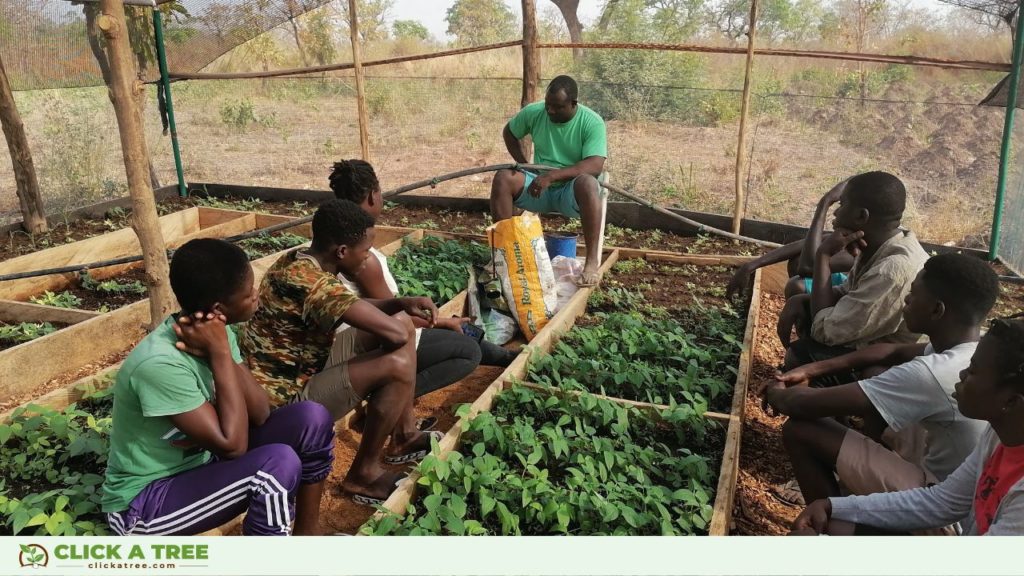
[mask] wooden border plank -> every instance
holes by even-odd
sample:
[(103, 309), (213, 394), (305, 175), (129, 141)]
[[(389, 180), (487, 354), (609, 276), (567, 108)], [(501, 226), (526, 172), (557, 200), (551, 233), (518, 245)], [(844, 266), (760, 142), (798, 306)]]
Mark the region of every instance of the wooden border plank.
[(751, 300), (747, 317), (747, 323), (740, 360), (729, 424), (712, 519), (709, 529), (709, 536), (727, 536), (731, 526), (738, 474), (746, 395), (753, 364), (753, 349), (755, 332), (760, 317), (761, 269), (755, 273)]
[(73, 309), (9, 300), (0, 300), (0, 322), (55, 322), (67, 324), (75, 324), (92, 318), (101, 315), (101, 312), (77, 309)]
[[(92, 375), (86, 376), (65, 387), (52, 391), (38, 398), (25, 403), (0, 414), (0, 423), (9, 423), (14, 412), (22, 408), (27, 408), (33, 405), (56, 410), (63, 410), (73, 403), (77, 402), (87, 395), (100, 390), (106, 389), (110, 383), (106, 377), (121, 368), (122, 362), (118, 362)], [(32, 413), (31, 409), (26, 412)]]
[(106, 355), (127, 349), (137, 343), (146, 333), (145, 328), (149, 321), (149, 303), (146, 299), (73, 325), (45, 336), (0, 352), (0, 398), (6, 398), (36, 388), (65, 373), (76, 370)]

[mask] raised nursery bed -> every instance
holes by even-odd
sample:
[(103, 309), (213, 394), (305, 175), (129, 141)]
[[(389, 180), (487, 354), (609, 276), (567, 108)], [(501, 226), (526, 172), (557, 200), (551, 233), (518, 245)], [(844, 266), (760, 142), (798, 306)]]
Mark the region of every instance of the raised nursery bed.
[[(746, 317), (747, 322), (728, 414), (705, 412), (701, 403), (661, 405), (523, 383), (530, 361), (524, 353), (470, 405), (458, 409), (460, 417), (435, 450), (385, 503), (382, 510), (360, 529), (360, 534), (590, 534), (705, 533), (724, 536), (729, 531), (735, 488), (741, 435), (743, 404), (750, 367), (749, 343), (758, 314), (760, 276), (755, 276), (755, 294)], [(583, 289), (530, 343), (534, 353), (548, 353), (584, 313), (592, 289)], [(675, 256), (675, 264), (707, 264), (708, 259)], [(607, 279), (620, 253), (609, 254), (602, 268)], [(641, 494), (628, 485), (650, 483), (650, 490)], [(605, 486), (597, 486), (586, 477), (596, 475)]]
[[(578, 399), (568, 391), (560, 399), (550, 391), (527, 391), (518, 393), (525, 404), (527, 394), (549, 398), (570, 413), (581, 403), (597, 402), (593, 406), (610, 406), (615, 422), (601, 422), (600, 426), (617, 425), (620, 413), (649, 439), (627, 449), (646, 458), (657, 454), (654, 444), (670, 451), (679, 448), (692, 450), (678, 473), (700, 479), (700, 485), (687, 488), (677, 486), (661, 496), (677, 500), (690, 514), (683, 524), (676, 523), (682, 533), (687, 522), (692, 532), (727, 533), (739, 446), (738, 412), (735, 403), (722, 413), (704, 413), (688, 404), (681, 404), (667, 414), (663, 406), (651, 403), (599, 398)], [(433, 460), (444, 461), (456, 446), (464, 429), (469, 430), (471, 416), (490, 408), (497, 392), (526, 377), (527, 354), (522, 354), (507, 370), (480, 367), (467, 381), (452, 386), (444, 397), (429, 395), (417, 403), (417, 416), (433, 415), (439, 417), (439, 429), (449, 430)], [(431, 238), (456, 239), (469, 254), (476, 249), (467, 247), (466, 241), (481, 241), (482, 237), (427, 231), (379, 227), (375, 244), (389, 255), (403, 249), (414, 251), (437, 242)], [(112, 380), (116, 365), (36, 398), (35, 403), (49, 410), (60, 410), (90, 394), (107, 387)], [(324, 512), (326, 529), (353, 531), (374, 513), (372, 509), (354, 505), (330, 489)], [(583, 312), (591, 291), (585, 288), (531, 343), (531, 349), (547, 351)], [(651, 262), (682, 257), (682, 264), (694, 263), (712, 265), (744, 257), (686, 256), (639, 250), (626, 250), (630, 256), (646, 256)], [(418, 472), (385, 505), (394, 512), (404, 512), (411, 499)], [(99, 331), (115, 315), (139, 306), (135, 314), (140, 336), (148, 311), (143, 303), (136, 304), (90, 320)], [(464, 314), (465, 294), (461, 291), (442, 308), (442, 314)], [(338, 447), (350, 451), (358, 441), (358, 434), (339, 428)], [(738, 361), (737, 390), (745, 384), (748, 357), (744, 350)], [(332, 484), (340, 482), (348, 462), (341, 456), (329, 480)], [(259, 277), (276, 258), (277, 254), (254, 261), (254, 267)], [(52, 494), (41, 504), (49, 517), (57, 512), (57, 495)], [(674, 418), (686, 432), (681, 438), (666, 427)], [(619, 256), (619, 252), (606, 253), (605, 270), (609, 270)], [(38, 524), (41, 534), (64, 525), (58, 523)], [(607, 282), (613, 283), (620, 273), (616, 271), (606, 274)], [(34, 418), (38, 408), (32, 408), (19, 418)], [(236, 524), (223, 527), (213, 533), (231, 533)], [(472, 405), (455, 414), (454, 405), (462, 403)], [(10, 422), (12, 413), (0, 414), (0, 422)], [(756, 307), (752, 307), (747, 318), (750, 323), (756, 317)], [(664, 476), (666, 484), (673, 484), (676, 476)], [(559, 512), (555, 509), (554, 518), (559, 520)], [(611, 516), (611, 510), (598, 512)], [(137, 337), (124, 347), (133, 345)]]

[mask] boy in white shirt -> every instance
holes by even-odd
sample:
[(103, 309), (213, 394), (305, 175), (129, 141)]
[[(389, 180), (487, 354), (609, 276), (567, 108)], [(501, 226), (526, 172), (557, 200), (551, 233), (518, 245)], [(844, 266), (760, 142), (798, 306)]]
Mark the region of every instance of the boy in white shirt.
[[(968, 365), (980, 339), (980, 325), (996, 300), (999, 289), (996, 275), (986, 263), (976, 258), (957, 253), (931, 257), (914, 281), (902, 312), (909, 330), (930, 336), (927, 344), (881, 344), (829, 360), (808, 364), (778, 377), (779, 382), (765, 391), (765, 400), (777, 411), (791, 417), (783, 427), (784, 443), (806, 502), (840, 494), (835, 472), (846, 489), (853, 494), (868, 494), (927, 486), (943, 480), (975, 449), (985, 423), (967, 418), (958, 411), (952, 395), (960, 373)], [(918, 425), (928, 432), (924, 462), (907, 461), (882, 443), (882, 433), (887, 427), (898, 433)], [(832, 372), (872, 365), (887, 365), (893, 367), (875, 377), (827, 389), (806, 387), (810, 380)], [(859, 416), (865, 420), (864, 435), (838, 423), (832, 417)]]

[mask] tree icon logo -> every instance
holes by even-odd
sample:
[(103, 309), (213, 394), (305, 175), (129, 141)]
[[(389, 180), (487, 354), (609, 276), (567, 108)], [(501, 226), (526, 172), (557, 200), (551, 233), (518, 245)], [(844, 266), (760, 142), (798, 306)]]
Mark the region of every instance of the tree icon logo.
[(36, 544), (30, 544), (26, 545), (22, 544), (20, 547), (19, 562), (22, 567), (32, 567), (34, 568), (47, 566), (49, 559), (49, 555), (47, 551), (43, 546)]

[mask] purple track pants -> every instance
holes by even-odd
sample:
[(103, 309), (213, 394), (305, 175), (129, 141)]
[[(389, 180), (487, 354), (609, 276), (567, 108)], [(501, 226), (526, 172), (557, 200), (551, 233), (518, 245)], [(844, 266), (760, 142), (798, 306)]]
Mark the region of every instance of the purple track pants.
[(117, 535), (187, 535), (201, 533), (221, 525), (243, 512), (247, 512), (242, 529), (244, 535), (289, 535), (294, 514), (295, 493), (300, 484), (312, 484), (323, 480), (330, 472), (333, 460), (334, 423), (324, 406), (313, 402), (298, 402), (273, 410), (264, 424), (249, 431), (249, 450), (237, 459), (225, 460), (215, 459), (200, 467), (150, 483), (132, 501), (128, 509), (107, 515), (109, 526)]

